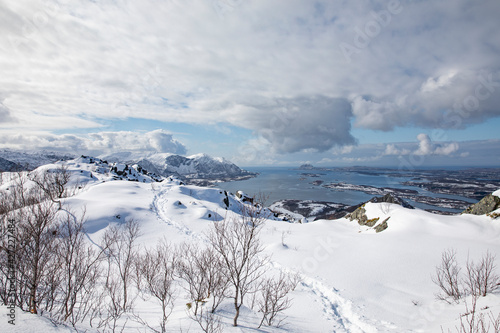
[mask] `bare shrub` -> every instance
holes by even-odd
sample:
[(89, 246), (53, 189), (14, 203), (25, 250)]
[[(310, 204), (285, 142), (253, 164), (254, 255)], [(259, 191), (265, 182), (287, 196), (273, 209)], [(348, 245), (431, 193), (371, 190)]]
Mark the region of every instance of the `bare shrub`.
[(280, 271), (280, 275), (276, 278), (267, 278), (261, 283), (260, 290), (261, 297), (258, 303), (258, 308), (262, 315), (262, 319), (258, 327), (259, 329), (264, 322), (266, 325), (271, 326), (275, 323), (278, 328), (284, 319), (280, 320), (276, 322), (277, 317), (280, 313), (289, 308), (292, 304), (291, 300), (288, 296), (289, 292), (295, 289), (296, 285), (295, 279), (294, 279)]
[(211, 247), (200, 249), (197, 245), (183, 243), (177, 252), (181, 259), (177, 269), (179, 277), (187, 283), (187, 288), (195, 316), (197, 315), (198, 309), (200, 304), (205, 304), (209, 298), (213, 298), (210, 312), (214, 313), (217, 308), (227, 295), (227, 291), (229, 284), (229, 279), (226, 273), (225, 265), (223, 264), (222, 257)]
[(176, 264), (176, 255), (170, 246), (165, 241), (161, 241), (155, 249), (146, 251), (144, 255), (140, 256), (137, 262), (137, 270), (139, 274), (138, 281), (140, 287), (144, 281), (143, 293), (150, 295), (160, 302), (162, 312), (162, 316), (159, 324), (160, 330), (156, 329), (148, 323), (136, 315), (136, 319), (140, 322), (156, 332), (166, 332), (166, 325), (173, 308), (173, 303), (175, 298), (174, 275)]
[(116, 268), (122, 291), (122, 302), (121, 306), (126, 312), (131, 306), (131, 300), (129, 296), (129, 286), (133, 278), (133, 267), (134, 259), (137, 254), (137, 239), (140, 235), (140, 230), (139, 223), (131, 218), (123, 225), (115, 225), (110, 227), (106, 232), (104, 236), (104, 247), (108, 249), (108, 258), (109, 266), (108, 270), (112, 270)]
[(198, 323), (203, 332), (208, 333), (219, 333), (223, 332), (223, 325), (219, 318), (212, 311), (208, 311), (202, 303), (196, 315), (193, 311), (192, 307), (187, 309), (188, 315), (191, 319)]
[(107, 329), (114, 332), (119, 328), (118, 322), (125, 313), (132, 310), (134, 297), (130, 295), (131, 290), (129, 285), (133, 282), (134, 274), (134, 260), (137, 256), (137, 246), (136, 241), (140, 234), (140, 229), (137, 221), (131, 219), (122, 225), (115, 225), (108, 228), (104, 234), (101, 247), (106, 249), (105, 253), (107, 261), (106, 263), (107, 269), (104, 285), (104, 292), (103, 301), (101, 307), (96, 315), (98, 319), (98, 328)]
[(241, 210), (244, 214), (238, 219), (225, 218), (222, 222), (214, 222), (212, 229), (208, 236), (211, 245), (222, 258), (232, 287), (235, 311), (235, 316), (233, 320), (233, 325), (238, 326), (237, 321), (246, 295), (257, 291), (257, 282), (264, 270), (264, 266), (268, 261), (267, 257), (262, 256), (263, 247), (259, 239), (259, 235), (264, 219), (260, 210), (247, 206), (243, 206)]
[(84, 229), (85, 213), (84, 211), (78, 219), (72, 212), (67, 212), (65, 219), (63, 220), (59, 230), (59, 243), (57, 255), (61, 266), (60, 274), (56, 278), (60, 280), (58, 291), (59, 301), (57, 318), (64, 321), (69, 321), (74, 327), (77, 322), (82, 321), (93, 312), (100, 302), (100, 291), (95, 287), (102, 275), (102, 270), (101, 263), (104, 257), (104, 252), (108, 249), (104, 248), (97, 250), (92, 246), (86, 243)]
[(443, 293), (437, 294), (437, 298), (443, 300), (448, 301), (449, 298), (458, 303), (458, 302), (462, 295), (459, 284), (460, 279), (459, 276), (461, 269), (457, 264), (456, 257), (456, 250), (448, 249), (442, 253), (442, 260), (440, 266), (436, 266), (436, 275), (432, 277), (432, 281), (437, 285), (438, 285)]
[(41, 173), (34, 172), (30, 174), (30, 180), (36, 183), (40, 189), (44, 192), (47, 198), (53, 202), (58, 204), (60, 209), (62, 208), (62, 204), (60, 199), (67, 196), (67, 191), (66, 186), (70, 179), (71, 175), (66, 165), (62, 163), (57, 169), (53, 170), (46, 170), (45, 172)]
[(486, 253), (477, 264), (468, 258), (466, 264), (466, 271), (465, 284), (468, 292), (472, 295), (485, 296), (489, 293), (491, 293), (498, 289), (500, 285), (500, 276), (495, 273), (496, 265), (495, 261), (497, 256), (488, 251)]
[(28, 295), (27, 299), (23, 299), (21, 304), (26, 304), (31, 313), (38, 313), (38, 306), (45, 297), (47, 292), (54, 290), (50, 283), (55, 281), (49, 278), (57, 273), (59, 266), (54, 254), (57, 252), (57, 246), (56, 237), (58, 233), (58, 227), (55, 217), (57, 210), (52, 202), (45, 201), (37, 204), (26, 207), (19, 211), (22, 215), (15, 218), (15, 221), (19, 221), (17, 229), (16, 256), (18, 263), (17, 268), (20, 275), (20, 280), (18, 284), (22, 289), (25, 284), (27, 294), (20, 293), (21, 297)]
[(477, 305), (477, 301), (480, 295), (472, 295), (470, 304), (465, 300), (465, 313), (460, 315), (460, 326), (455, 327), (458, 333), (500, 333), (500, 312), (496, 318), (495, 317), (492, 312), (487, 313), (482, 313), (478, 310)]

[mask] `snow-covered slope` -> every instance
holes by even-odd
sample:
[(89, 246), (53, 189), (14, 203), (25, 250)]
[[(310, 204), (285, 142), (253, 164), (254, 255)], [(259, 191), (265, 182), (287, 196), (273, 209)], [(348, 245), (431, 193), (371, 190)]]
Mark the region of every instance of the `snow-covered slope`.
[[(259, 323), (259, 314), (248, 307), (242, 308), (241, 327), (232, 327), (231, 299), (226, 300), (217, 313), (227, 332), (440, 332), (454, 331), (459, 322), (459, 314), (465, 311), (464, 303), (450, 304), (436, 299), (435, 294), (440, 291), (431, 279), (445, 249), (455, 248), (459, 264), (464, 264), (467, 258), (477, 260), (487, 251), (500, 255), (500, 221), (484, 215), (441, 216), (417, 209), (408, 209), (396, 204), (367, 202), (363, 208), (368, 219), (387, 220), (387, 229), (377, 234), (373, 228), (345, 218), (334, 220), (320, 220), (304, 224), (268, 219), (264, 225), (261, 236), (267, 254), (272, 256), (268, 274), (281, 271), (299, 273), (302, 283), (292, 292), (293, 304), (286, 312), (286, 324), (280, 328), (266, 327), (256, 330)], [(69, 168), (80, 183), (86, 179), (87, 186), (76, 195), (65, 200), (65, 204), (75, 212), (86, 206), (87, 229), (89, 238), (96, 243), (108, 227), (132, 219), (139, 221), (141, 226), (140, 247), (152, 247), (161, 238), (175, 244), (185, 241), (199, 244), (207, 241), (206, 234), (213, 222), (228, 216), (238, 217), (243, 203), (237, 196), (219, 189), (185, 185), (172, 177), (158, 182), (132, 174), (139, 181), (120, 180), (113, 168), (124, 171), (123, 167), (88, 158), (82, 158), (69, 162)], [(187, 295), (179, 288), (172, 314), (168, 322), (169, 331), (201, 332), (200, 328), (186, 316)], [(494, 293), (479, 299), (480, 312), (497, 315), (500, 311), (500, 294)], [(154, 319), (160, 315), (159, 309), (149, 303), (140, 301), (137, 306), (136, 312)], [(126, 332), (145, 329), (138, 323), (130, 320), (126, 324)], [(7, 320), (1, 320), (0, 331), (8, 331)], [(30, 325), (39, 325), (30, 317)], [(18, 320), (27, 320), (25, 313)], [(46, 321), (40, 320), (40, 325), (47, 325)]]

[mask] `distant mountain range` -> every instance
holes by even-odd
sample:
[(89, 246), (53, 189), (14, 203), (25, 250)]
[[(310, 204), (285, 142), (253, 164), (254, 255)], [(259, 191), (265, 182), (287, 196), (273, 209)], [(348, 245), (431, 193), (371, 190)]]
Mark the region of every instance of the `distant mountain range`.
[[(97, 156), (99, 159), (117, 163), (123, 163), (131, 165), (135, 164), (152, 173), (165, 177), (174, 176), (187, 182), (199, 185), (209, 185), (221, 181), (241, 180), (256, 176), (256, 174), (242, 169), (233, 163), (223, 158), (217, 157), (212, 157), (206, 154), (198, 154), (186, 157), (179, 155), (167, 153), (159, 153), (140, 155), (135, 153), (123, 152), (118, 152), (112, 154)], [(45, 151), (36, 152), (18, 151), (5, 149), (0, 151), (0, 171), (32, 170), (40, 166), (62, 160), (68, 160), (77, 157), (72, 155)]]
[(23, 151), (7, 149), (2, 149), (0, 152), (0, 171), (15, 171), (32, 170), (40, 166), (63, 160), (67, 160), (75, 158), (75, 155), (48, 151)]

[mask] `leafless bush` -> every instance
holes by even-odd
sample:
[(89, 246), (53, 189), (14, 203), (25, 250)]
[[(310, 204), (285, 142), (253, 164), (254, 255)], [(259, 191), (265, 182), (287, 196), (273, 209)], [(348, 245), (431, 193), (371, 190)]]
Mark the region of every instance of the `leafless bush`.
[(453, 301), (458, 302), (462, 295), (459, 284), (460, 279), (459, 276), (461, 269), (457, 264), (456, 257), (456, 250), (448, 249), (442, 253), (442, 260), (440, 266), (436, 266), (436, 276), (432, 277), (433, 282), (438, 285), (443, 293), (438, 294), (436, 295), (439, 299), (447, 301), (450, 297)]
[(262, 315), (262, 319), (258, 327), (259, 329), (264, 322), (266, 325), (271, 326), (275, 323), (277, 327), (282, 323), (283, 319), (276, 322), (277, 317), (280, 313), (289, 308), (292, 304), (291, 300), (288, 296), (289, 292), (296, 288), (296, 284), (295, 279), (281, 272), (277, 278), (267, 278), (261, 283), (260, 290), (261, 297), (258, 303), (258, 308)]
[[(59, 231), (56, 221), (56, 214), (57, 210), (52, 202), (47, 201), (26, 207), (19, 211), (22, 215), (18, 217), (14, 220), (19, 221), (17, 229), (16, 254), (18, 261), (18, 270), (20, 277), (19, 286), (26, 285), (27, 291), (29, 296), (21, 302), (28, 306), (28, 310), (33, 313), (38, 313), (38, 306), (49, 291), (53, 290), (50, 277), (57, 273), (59, 269), (59, 264), (56, 259), (57, 244), (56, 238)], [(23, 297), (23, 293), (19, 293)]]
[(101, 263), (104, 257), (104, 252), (108, 249), (104, 248), (97, 250), (92, 246), (87, 244), (85, 240), (84, 224), (85, 214), (84, 211), (78, 219), (72, 212), (68, 212), (60, 227), (58, 252), (57, 253), (61, 266), (61, 271), (57, 279), (61, 280), (58, 290), (58, 294), (60, 299), (57, 313), (60, 320), (70, 321), (74, 327), (78, 321), (82, 321), (90, 314), (91, 316), (96, 307), (101, 303), (100, 291), (95, 287), (102, 275), (102, 270)]
[(124, 325), (120, 326), (117, 324), (125, 313), (132, 310), (134, 297), (133, 292), (129, 285), (133, 282), (134, 264), (134, 260), (137, 256), (137, 239), (140, 235), (140, 229), (137, 221), (132, 219), (121, 225), (114, 225), (108, 228), (104, 234), (101, 247), (106, 249), (105, 253), (107, 261), (106, 264), (107, 271), (104, 283), (104, 298), (102, 307), (96, 315), (98, 319), (97, 327), (101, 329), (116, 332), (119, 328), (123, 329)]
[(477, 301), (480, 295), (472, 295), (471, 300), (470, 306), (466, 300), (465, 303), (465, 313), (460, 316), (460, 326), (456, 327), (456, 331), (459, 333), (500, 333), (500, 312), (496, 318), (495, 317), (492, 312), (487, 313), (480, 313), (477, 308)]
[[(97, 328), (104, 331), (116, 332), (119, 327), (118, 322), (125, 312), (123, 305), (123, 287), (120, 278), (108, 273), (104, 287), (104, 295), (103, 302), (96, 315), (98, 318), (98, 323)], [(123, 324), (121, 331), (123, 331)]]
[[(54, 303), (55, 291), (57, 287), (58, 280), (54, 278), (58, 271), (58, 263), (55, 257), (57, 242), (58, 225), (56, 217), (57, 209), (52, 202), (46, 201), (42, 191), (39, 187), (30, 183), (24, 173), (18, 173), (8, 190), (2, 194), (1, 213), (1, 219), (5, 223), (11, 219), (15, 225), (15, 246), (14, 253), (16, 260), (15, 264), (16, 296), (16, 303), (21, 309), (30, 311), (38, 314), (39, 307), (51, 309)], [(2, 238), (1, 251), (2, 261), (7, 261), (8, 248), (4, 238)], [(6, 282), (7, 266), (2, 268), (2, 282)]]
[(193, 320), (198, 323), (203, 332), (208, 333), (219, 333), (223, 332), (223, 325), (219, 318), (211, 311), (207, 311), (204, 306), (204, 304), (202, 304), (199, 309), (197, 313), (192, 312), (192, 308), (188, 308), (187, 312), (189, 317)]
[(108, 277), (114, 268), (119, 277), (118, 283), (121, 285), (122, 293), (122, 302), (121, 307), (126, 311), (130, 309), (131, 305), (131, 300), (129, 296), (129, 286), (133, 278), (133, 267), (134, 259), (137, 254), (137, 239), (140, 235), (140, 230), (139, 223), (131, 218), (123, 225), (115, 225), (110, 227), (106, 232), (104, 236), (104, 243), (103, 247), (107, 249), (108, 253)]
[(174, 274), (177, 263), (176, 255), (170, 245), (163, 241), (158, 244), (156, 249), (146, 251), (144, 255), (140, 256), (136, 264), (138, 273), (138, 286), (140, 287), (144, 281), (143, 294), (153, 296), (161, 304), (162, 316), (160, 322), (160, 330), (155, 328), (138, 316), (135, 318), (140, 322), (156, 332), (166, 332), (166, 325), (173, 308), (173, 304), (175, 297)]
[(207, 261), (207, 257), (206, 252), (195, 245), (185, 243), (181, 245), (177, 251), (181, 259), (178, 266), (178, 276), (187, 283), (186, 290), (188, 292), (191, 303), (189, 303), (194, 312), (194, 316), (197, 316), (199, 305), (205, 302), (210, 295), (209, 290), (209, 280), (207, 276), (207, 270), (211, 263)]
[(495, 273), (496, 265), (495, 261), (496, 257), (495, 255), (488, 251), (482, 258), (480, 262), (476, 264), (468, 258), (466, 265), (466, 271), (465, 284), (468, 292), (472, 295), (485, 296), (489, 293), (493, 292), (499, 288), (500, 284), (500, 276)]
[(222, 261), (222, 257), (211, 247), (200, 249), (198, 246), (184, 243), (177, 251), (181, 259), (177, 269), (179, 277), (187, 283), (187, 291), (192, 302), (190, 303), (194, 311), (195, 317), (198, 313), (199, 305), (206, 303), (209, 298), (212, 297), (211, 313), (214, 313), (216, 309), (226, 296), (229, 283), (225, 267)]
[(259, 232), (262, 226), (264, 220), (259, 211), (246, 207), (241, 211), (245, 213), (240, 219), (233, 219), (227, 218), (219, 222), (214, 222), (213, 227), (208, 237), (211, 245), (222, 258), (232, 287), (235, 311), (236, 311), (233, 321), (233, 326), (238, 326), (237, 322), (240, 313), (240, 309), (243, 304), (245, 296), (250, 293), (256, 292), (257, 282), (263, 272), (265, 265), (268, 261), (268, 258), (262, 256), (263, 248), (259, 239)]
[(45, 193), (46, 197), (55, 203), (59, 204), (59, 210), (63, 207), (60, 199), (67, 196), (67, 191), (66, 186), (70, 179), (71, 175), (66, 165), (62, 163), (57, 169), (53, 170), (46, 170), (45, 172), (41, 173), (36, 172), (30, 173), (30, 180), (36, 183), (41, 190)]

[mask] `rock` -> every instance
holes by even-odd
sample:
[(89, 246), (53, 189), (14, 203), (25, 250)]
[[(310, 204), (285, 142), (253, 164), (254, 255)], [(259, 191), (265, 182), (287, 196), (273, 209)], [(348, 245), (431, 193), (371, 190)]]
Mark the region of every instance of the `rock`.
[(368, 219), (366, 213), (366, 211), (363, 206), (361, 206), (351, 213), (346, 215), (346, 218), (349, 218), (350, 221), (357, 220), (359, 225), (365, 225)]
[(252, 198), (248, 196), (242, 191), (237, 191), (236, 193), (236, 197), (240, 199), (243, 202), (248, 202), (252, 204), (254, 203), (254, 198)]
[(381, 232), (388, 228), (388, 226), (387, 221), (388, 221), (390, 217), (387, 218), (381, 223), (375, 227), (376, 234), (377, 233)]
[(365, 224), (366, 226), (371, 227), (375, 226), (377, 222), (378, 222), (380, 218), (378, 217), (376, 218), (368, 219)]
[(489, 194), (482, 199), (477, 203), (470, 206), (462, 212), (462, 214), (466, 214), (481, 215), (490, 213), (500, 208), (500, 197), (495, 196), (491, 194)]
[(374, 228), (374, 230), (378, 233), (388, 228), (387, 220), (388, 221), (390, 217), (388, 217), (381, 223), (377, 225), (377, 224), (381, 217), (377, 217), (370, 219), (368, 219), (364, 205), (359, 207), (351, 213), (344, 216), (350, 220), (350, 221), (357, 220), (359, 225), (366, 226), (370, 228)]
[(375, 197), (369, 200), (370, 202), (377, 203), (381, 203), (383, 202), (388, 203), (397, 204), (405, 208), (413, 209), (415, 208), (402, 199), (398, 197), (395, 197), (390, 194), (386, 194), (382, 197)]

